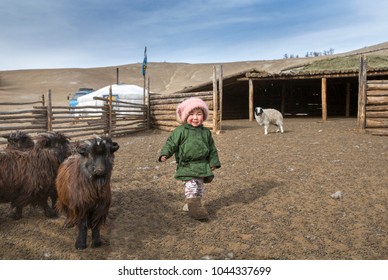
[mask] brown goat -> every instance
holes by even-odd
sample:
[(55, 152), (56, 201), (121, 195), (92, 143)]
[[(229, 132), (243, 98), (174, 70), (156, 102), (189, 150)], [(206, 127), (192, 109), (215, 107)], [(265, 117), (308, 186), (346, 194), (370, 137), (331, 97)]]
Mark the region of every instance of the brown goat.
[[(8, 143), (6, 147), (6, 150), (12, 150), (27, 151), (32, 150), (35, 145), (35, 144), (32, 138), (28, 133), (18, 130), (15, 132), (13, 132), (8, 135), (4, 136), (3, 137), (7, 139)], [(50, 193), (51, 204), (51, 208), (55, 211), (55, 205), (57, 200), (57, 196), (55, 186), (54, 184)], [(56, 133), (52, 134), (59, 138), (54, 138), (55, 141), (59, 141), (60, 137), (58, 136), (61, 134), (54, 134)], [(70, 150), (69, 154), (70, 156), (72, 144), (70, 142)]]
[(73, 155), (64, 161), (59, 168), (56, 181), (56, 185), (58, 196), (57, 208), (60, 213), (66, 215), (65, 226), (68, 227), (78, 226), (78, 236), (75, 243), (76, 249), (85, 249), (87, 246), (87, 235), (88, 229), (92, 229), (92, 247), (98, 247), (102, 245), (100, 237), (100, 228), (105, 222), (111, 202), (111, 186), (110, 184), (113, 167), (113, 153), (119, 149), (119, 145), (108, 137), (98, 137), (90, 141), (86, 141), (77, 147), (77, 154)]
[(3, 136), (3, 137), (7, 139), (8, 143), (6, 147), (7, 150), (20, 150), (22, 151), (27, 150), (31, 150), (34, 146), (35, 144), (31, 136), (25, 132), (21, 131), (18, 130), (18, 131), (10, 133), (9, 135)]
[(6, 203), (11, 202), (11, 207), (16, 209), (13, 215), (14, 219), (21, 219), (23, 208), (29, 204), (34, 206), (38, 205), (43, 208), (45, 215), (50, 218), (57, 217), (57, 213), (48, 205), (47, 201), (49, 196), (54, 200), (57, 198), (55, 186), (55, 180), (60, 163), (66, 159), (69, 155), (69, 139), (60, 133), (43, 133), (38, 136), (37, 144), (29, 151), (7, 150), (0, 152), (0, 203)]

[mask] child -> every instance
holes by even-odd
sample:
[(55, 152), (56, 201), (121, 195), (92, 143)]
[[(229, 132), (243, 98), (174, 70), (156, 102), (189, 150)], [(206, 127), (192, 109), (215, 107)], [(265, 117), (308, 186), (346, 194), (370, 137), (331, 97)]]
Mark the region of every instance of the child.
[(212, 137), (211, 131), (203, 126), (203, 122), (208, 118), (209, 112), (207, 104), (202, 100), (193, 96), (179, 104), (176, 111), (177, 121), (183, 123), (172, 132), (162, 149), (159, 157), (159, 161), (165, 161), (174, 154), (177, 165), (176, 172), (174, 178), (184, 182), (186, 199), (188, 208), (188, 214), (191, 218), (199, 220), (207, 220), (209, 215), (201, 200), (204, 194), (204, 183), (210, 183), (214, 177), (213, 170), (221, 167), (214, 141)]

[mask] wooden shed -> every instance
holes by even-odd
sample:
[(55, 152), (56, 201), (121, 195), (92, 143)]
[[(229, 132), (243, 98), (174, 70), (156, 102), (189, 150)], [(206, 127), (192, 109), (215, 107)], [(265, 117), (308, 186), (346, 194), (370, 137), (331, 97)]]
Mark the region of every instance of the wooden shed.
[[(360, 70), (360, 56), (350, 56), (348, 57), (338, 57), (319, 60), (306, 65), (283, 70), (277, 73), (270, 73), (256, 69), (250, 69), (227, 76), (222, 78), (222, 119), (245, 119), (254, 120), (253, 112), (254, 107), (275, 108), (282, 112), (285, 117), (321, 117), (324, 121), (329, 117), (357, 117), (358, 109), (359, 76)], [(367, 73), (368, 79), (379, 80), (388, 79), (388, 56), (369, 56), (368, 61), (368, 68)], [(213, 82), (209, 82), (185, 89), (179, 93), (186, 93), (200, 91), (213, 91)]]

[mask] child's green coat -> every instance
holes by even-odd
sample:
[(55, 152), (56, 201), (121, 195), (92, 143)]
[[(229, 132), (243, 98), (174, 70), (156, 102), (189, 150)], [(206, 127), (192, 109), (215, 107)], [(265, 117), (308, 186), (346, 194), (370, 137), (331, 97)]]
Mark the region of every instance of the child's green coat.
[(209, 182), (213, 179), (214, 175), (211, 169), (212, 167), (216, 168), (220, 168), (221, 166), (218, 156), (217, 150), (210, 130), (202, 126), (196, 127), (186, 123), (178, 127), (171, 133), (161, 151), (159, 159), (164, 155), (168, 158), (175, 154), (177, 166), (174, 178), (185, 181), (193, 178), (194, 177), (205, 177), (205, 182)]

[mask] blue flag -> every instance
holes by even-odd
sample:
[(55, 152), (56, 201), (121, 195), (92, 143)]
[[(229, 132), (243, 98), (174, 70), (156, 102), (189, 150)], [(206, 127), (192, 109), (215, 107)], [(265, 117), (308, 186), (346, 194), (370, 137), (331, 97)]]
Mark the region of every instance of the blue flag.
[(147, 67), (147, 47), (145, 47), (144, 54), (144, 58), (142, 66), (142, 75), (145, 76)]

